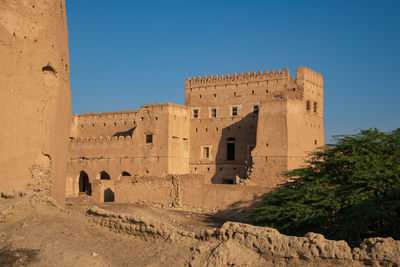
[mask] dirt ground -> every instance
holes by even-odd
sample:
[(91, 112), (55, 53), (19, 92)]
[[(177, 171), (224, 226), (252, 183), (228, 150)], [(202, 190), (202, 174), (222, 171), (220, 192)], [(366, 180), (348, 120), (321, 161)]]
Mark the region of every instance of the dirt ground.
[(309, 233), (302, 237), (286, 236), (271, 228), (253, 226), (242, 222), (248, 219), (246, 210), (211, 211), (177, 208), (163, 208), (143, 203), (128, 204), (102, 203), (96, 206), (83, 202), (68, 202), (65, 207), (60, 207), (52, 198), (40, 195), (6, 196), (0, 193), (0, 266), (194, 266), (267, 266), (400, 266), (400, 242), (389, 238), (372, 238), (364, 240), (360, 247), (351, 249), (346, 242), (327, 240), (320, 234)]
[[(111, 232), (88, 221), (86, 217), (78, 214), (83, 214), (94, 204), (68, 202), (66, 208), (67, 212), (54, 207), (48, 203), (28, 203), (21, 204), (21, 200), (0, 198), (0, 211), (5, 211), (15, 205), (0, 223), (0, 266), (18, 266), (27, 264), (33, 266), (170, 266), (183, 266), (188, 265), (193, 249), (199, 241), (192, 239), (182, 239), (177, 241), (163, 240), (144, 240), (143, 238)], [(125, 213), (134, 212), (148, 217), (149, 215), (158, 220), (172, 225), (179, 229), (191, 231), (197, 231), (220, 226), (228, 219), (232, 219), (233, 214), (225, 214), (186, 210), (158, 208), (145, 204), (131, 204), (103, 203), (97, 206), (113, 212)]]

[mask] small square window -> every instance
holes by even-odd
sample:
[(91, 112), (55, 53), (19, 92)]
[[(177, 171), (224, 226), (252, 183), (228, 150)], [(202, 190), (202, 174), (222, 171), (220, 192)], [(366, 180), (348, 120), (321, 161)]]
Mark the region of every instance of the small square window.
[(198, 118), (199, 112), (199, 110), (197, 109), (193, 109), (193, 118)]
[(146, 134), (146, 144), (152, 144), (153, 142), (153, 135), (151, 134)]
[(217, 111), (214, 107), (212, 110), (211, 108), (211, 116), (212, 118), (216, 118), (217, 116)]
[(238, 107), (232, 107), (232, 116), (237, 116), (238, 114)]
[(253, 113), (258, 113), (259, 111), (259, 105), (254, 105), (253, 108)]

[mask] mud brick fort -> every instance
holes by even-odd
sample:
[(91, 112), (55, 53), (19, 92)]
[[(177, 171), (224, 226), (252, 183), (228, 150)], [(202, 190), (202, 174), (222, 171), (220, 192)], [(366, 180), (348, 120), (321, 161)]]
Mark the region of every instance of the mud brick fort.
[(1, 192), (16, 191), (31, 191), (53, 196), (61, 204), (68, 198), (86, 199), (93, 202), (113, 201), (118, 202), (146, 201), (169, 206), (186, 206), (213, 208), (224, 208), (251, 202), (260, 195), (286, 181), (282, 172), (302, 166), (308, 153), (324, 143), (323, 112), (323, 80), (321, 75), (305, 67), (298, 67), (295, 78), (290, 76), (289, 70), (199, 77), (185, 80), (185, 106), (170, 103), (143, 105), (138, 111), (112, 112), (71, 115), (69, 68), (68, 35), (64, 0), (44, 1), (21, 1), (8, 0), (0, 2), (0, 108), (0, 187)]
[(128, 202), (141, 200), (170, 205), (181, 205), (215, 207), (224, 207), (253, 199), (257, 196), (284, 182), (283, 172), (302, 166), (308, 153), (324, 143), (323, 112), (323, 80), (321, 75), (305, 67), (298, 67), (295, 78), (291, 77), (287, 68), (282, 71), (258, 72), (191, 78), (187, 78), (185, 84), (185, 106), (169, 103), (145, 105), (135, 111), (94, 113), (73, 115), (70, 134), (68, 170), (66, 185), (66, 197), (74, 197), (87, 194), (96, 202), (111, 201)]

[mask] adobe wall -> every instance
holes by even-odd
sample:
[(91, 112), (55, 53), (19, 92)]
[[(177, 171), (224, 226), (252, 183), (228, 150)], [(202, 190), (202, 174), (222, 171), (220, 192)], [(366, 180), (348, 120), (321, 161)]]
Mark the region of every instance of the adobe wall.
[(305, 67), (299, 67), (296, 76), (297, 91), (299, 92), (298, 97), (294, 98), (289, 95), (284, 94), (281, 98), (275, 97), (267, 99), (262, 103), (258, 118), (257, 140), (257, 144), (252, 154), (253, 159), (253, 163), (251, 175), (251, 180), (257, 184), (264, 186), (273, 187), (283, 183), (287, 180), (282, 174), (287, 171), (304, 166), (308, 154), (324, 143), (323, 118), (323, 81), (321, 75)]
[(232, 185), (226, 185), (222, 184), (216, 185), (204, 184), (204, 177), (201, 175), (170, 175), (163, 177), (152, 177), (148, 176), (140, 177), (122, 177), (122, 179), (115, 183), (115, 190), (116, 202), (126, 203), (140, 201), (161, 204), (165, 206), (175, 206), (173, 207), (183, 206), (224, 209), (251, 205), (256, 200), (258, 196), (270, 191), (270, 188), (254, 186)]
[(66, 166), (68, 152), (68, 136), (70, 128), (71, 105), (70, 98), (69, 69), (68, 39), (65, 6), (64, 0), (41, 1), (27, 0), (2, 0), (0, 4), (0, 89), (1, 122), (0, 135), (0, 190), (4, 191), (15, 190), (33, 190), (52, 195), (59, 202), (64, 202)]
[[(100, 172), (106, 171), (114, 181), (125, 172), (130, 175), (151, 176), (164, 176), (168, 174), (180, 174), (188, 172), (189, 150), (189, 135), (190, 121), (187, 116), (187, 109), (183, 106), (168, 103), (162, 104), (144, 105), (137, 111), (74, 115), (71, 133), (67, 180), (67, 195), (72, 196), (78, 193), (79, 176), (82, 170), (89, 176), (90, 183), (100, 179)], [(152, 135), (151, 143), (147, 143), (146, 135)]]
[[(324, 145), (323, 105), (323, 80), (322, 75), (312, 70), (305, 67), (299, 67), (296, 76), (296, 81), (298, 85), (304, 89), (304, 95), (301, 102), (295, 102), (288, 107), (287, 119), (288, 127), (288, 154), (289, 158), (288, 167), (289, 170), (304, 166), (304, 162), (308, 154), (320, 146)], [(307, 109), (307, 100), (310, 104), (309, 109)]]
[(285, 97), (281, 98), (274, 98), (262, 104), (258, 116), (259, 126), (257, 130), (257, 144), (252, 153), (252, 165), (250, 177), (257, 185), (273, 187), (283, 182), (284, 178), (281, 174), (288, 169), (288, 138), (287, 111), (290, 100)]
[[(264, 130), (273, 132), (273, 142), (276, 147), (287, 146), (287, 138), (282, 140), (282, 133), (287, 135), (286, 124), (279, 120), (269, 120), (267, 125), (259, 125), (266, 122), (259, 119), (259, 114), (253, 110), (256, 104), (261, 112), (268, 107), (269, 103), (283, 98), (292, 99), (302, 99), (304, 92), (304, 88), (299, 86), (295, 79), (291, 77), (287, 68), (281, 71), (243, 73), (228, 75), (188, 78), (185, 85), (185, 102), (191, 111), (191, 145), (190, 174), (202, 174), (207, 177), (206, 182), (211, 183), (225, 183), (227, 178), (233, 180), (237, 176), (244, 178), (248, 177), (252, 159), (251, 152), (258, 142), (267, 143), (259, 135), (264, 136)], [(227, 144), (229, 138), (234, 138), (236, 156), (234, 160), (227, 160)], [(281, 169), (286, 169), (287, 165), (285, 157), (288, 153), (287, 149), (279, 155), (281, 157), (277, 165)], [(209, 147), (211, 153), (208, 158), (204, 156), (204, 147)], [(238, 115), (232, 114), (232, 107), (238, 107)], [(212, 109), (216, 109), (217, 114), (213, 118)], [(198, 117), (194, 118), (194, 110), (198, 110)], [(280, 115), (281, 117), (287, 113), (285, 108)], [(270, 177), (275, 177), (275, 170)], [(278, 109), (284, 108), (277, 105)]]

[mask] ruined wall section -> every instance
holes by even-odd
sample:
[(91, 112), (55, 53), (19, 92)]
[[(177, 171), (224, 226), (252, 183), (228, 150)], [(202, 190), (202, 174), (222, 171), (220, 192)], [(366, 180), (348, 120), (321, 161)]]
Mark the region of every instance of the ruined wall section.
[(67, 161), (68, 138), (71, 108), (69, 74), (68, 38), (64, 0), (43, 1), (25, 0), (1, 0), (0, 5), (0, 102), (1, 109), (0, 120), (2, 126), (0, 130), (0, 186), (2, 191), (15, 190), (33, 190), (52, 195), (59, 202), (64, 202), (66, 165)]
[[(185, 103), (190, 108), (191, 116), (191, 126), (190, 171), (195, 174), (200, 173), (205, 175), (207, 183), (224, 183), (237, 177), (245, 178), (248, 174), (248, 168), (251, 161), (251, 150), (256, 146), (258, 117), (257, 111), (262, 107), (264, 102), (285, 97), (291, 99), (301, 99), (303, 95), (302, 88), (299, 88), (295, 81), (289, 74), (289, 70), (286, 67), (283, 71), (257, 72), (227, 75), (191, 78), (186, 79), (185, 90)], [(227, 146), (228, 138), (235, 138), (235, 160), (227, 161)], [(209, 157), (205, 156), (204, 147), (209, 148)], [(237, 108), (237, 115), (233, 115), (233, 108)], [(273, 128), (274, 131), (280, 132), (280, 128)], [(271, 123), (270, 127), (275, 127)]]

